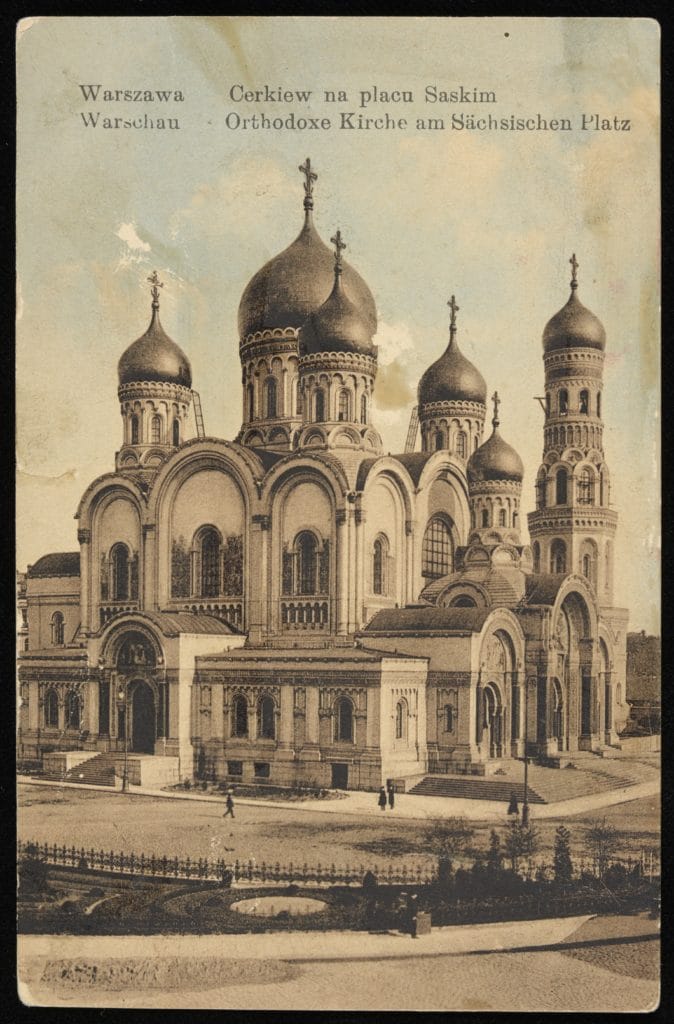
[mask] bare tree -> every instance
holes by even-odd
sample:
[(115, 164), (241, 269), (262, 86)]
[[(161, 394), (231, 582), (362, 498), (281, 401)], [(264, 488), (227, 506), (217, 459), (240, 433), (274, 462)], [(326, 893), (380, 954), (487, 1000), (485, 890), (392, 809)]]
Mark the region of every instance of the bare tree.
[(446, 878), (451, 874), (453, 862), (456, 857), (465, 852), (476, 831), (465, 818), (454, 817), (446, 819), (436, 819), (429, 827), (426, 832), (426, 838), (429, 848), (438, 858), (438, 873), (440, 878)]
[(604, 819), (600, 821), (595, 821), (585, 830), (584, 845), (588, 853), (592, 857), (598, 877), (603, 878), (612, 859), (622, 847), (622, 841), (620, 833)]

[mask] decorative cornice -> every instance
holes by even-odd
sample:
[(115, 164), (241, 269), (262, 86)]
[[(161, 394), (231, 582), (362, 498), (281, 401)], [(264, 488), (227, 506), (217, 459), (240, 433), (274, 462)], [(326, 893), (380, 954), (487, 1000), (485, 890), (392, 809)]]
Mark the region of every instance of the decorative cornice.
[(297, 339), (298, 332), (296, 328), (279, 328), (269, 329), (252, 333), (240, 340), (240, 352), (246, 347), (261, 342), (265, 342), (275, 340)]
[(491, 495), (495, 493), (508, 493), (519, 497), (522, 490), (522, 482), (505, 479), (499, 479), (497, 480), (486, 480), (473, 483), (469, 482), (469, 493), (470, 497), (476, 496), (484, 494)]
[(324, 369), (329, 371), (343, 369), (365, 373), (374, 377), (377, 371), (377, 357), (360, 353), (348, 352), (321, 352), (307, 355), (300, 355), (298, 364), (301, 376)]
[(120, 402), (130, 401), (135, 399), (156, 398), (162, 398), (189, 403), (192, 397), (192, 390), (184, 386), (172, 383), (157, 381), (140, 381), (119, 385), (118, 390), (118, 397)]
[(240, 359), (242, 363), (247, 363), (269, 355), (278, 355), (284, 353), (297, 356), (298, 352), (297, 338), (285, 336), (281, 338), (271, 337), (264, 339), (249, 340), (240, 346)]
[(469, 417), (484, 421), (486, 413), (486, 407), (482, 402), (462, 401), (451, 401), (433, 402), (419, 405), (418, 410), (419, 419), (429, 419), (440, 415), (444, 416), (448, 415)]

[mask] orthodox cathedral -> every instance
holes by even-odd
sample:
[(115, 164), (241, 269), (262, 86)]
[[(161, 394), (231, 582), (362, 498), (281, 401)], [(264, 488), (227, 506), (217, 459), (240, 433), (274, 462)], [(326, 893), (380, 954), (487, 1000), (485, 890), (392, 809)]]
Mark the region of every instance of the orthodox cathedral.
[(371, 789), (392, 778), (402, 787), (429, 772), (490, 773), (506, 760), (528, 755), (554, 765), (615, 744), (627, 717), (625, 674), (627, 611), (613, 606), (614, 535), (617, 523), (602, 444), (602, 377), (606, 339), (603, 325), (579, 300), (575, 255), (568, 301), (543, 329), (544, 399), (543, 454), (535, 480), (536, 508), (528, 517), (530, 545), (521, 539), (522, 460), (500, 433), (498, 394), (488, 403), (485, 379), (460, 350), (456, 300), (451, 297), (448, 347), (421, 377), (405, 453), (387, 456), (371, 416), (377, 369), (377, 307), (366, 283), (345, 259), (339, 230), (326, 246), (313, 223), (315, 172), (304, 163), (304, 222), (297, 239), (256, 273), (243, 292), (238, 314), (242, 393), (242, 426), (235, 440), (207, 437), (188, 357), (160, 324), (160, 278), (152, 274), (150, 326), (120, 355), (118, 392), (123, 434), (114, 469), (90, 483), (76, 511), (78, 552), (47, 554), (26, 570), (28, 636), (19, 660), (21, 757), (60, 759), (65, 772), (97, 762), (117, 770), (124, 751), (131, 780), (145, 784), (204, 776), (236, 782)]

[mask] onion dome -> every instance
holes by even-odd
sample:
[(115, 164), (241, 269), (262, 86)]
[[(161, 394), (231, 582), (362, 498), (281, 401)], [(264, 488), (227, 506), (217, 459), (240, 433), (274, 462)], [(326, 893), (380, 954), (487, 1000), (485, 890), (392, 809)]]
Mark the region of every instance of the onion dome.
[[(304, 201), (305, 219), (301, 232), (290, 246), (269, 261), (255, 274), (246, 287), (240, 302), (238, 314), (239, 335), (242, 340), (255, 333), (267, 330), (292, 328), (299, 329), (311, 313), (317, 310), (325, 300), (333, 284), (333, 259), (331, 251), (318, 234), (313, 223), (313, 183), (317, 177), (308, 159), (299, 169), (306, 176)], [(353, 268), (343, 264), (344, 285), (351, 299), (365, 317), (372, 336), (376, 333), (377, 320), (375, 303), (368, 286)]]
[(422, 375), (418, 388), (418, 404), (422, 405), (438, 402), (465, 401), (486, 404), (486, 383), (479, 371), (460, 351), (456, 337), (456, 313), (459, 309), (453, 296), (448, 304), (451, 310), (450, 331), (450, 340), (445, 352)]
[(492, 397), (494, 403), (493, 432), (486, 442), (481, 445), (471, 456), (467, 464), (467, 474), (469, 483), (475, 483), (485, 481), (500, 481), (505, 480), (521, 482), (524, 474), (524, 469), (522, 461), (518, 454), (508, 443), (504, 441), (499, 432), (498, 407), (500, 400), (496, 391)]
[(341, 250), (346, 247), (339, 230), (331, 240), (335, 246), (334, 267), (334, 282), (332, 291), (327, 299), (315, 313), (311, 314), (299, 332), (299, 346), (300, 356), (324, 352), (350, 352), (363, 354), (373, 357), (375, 353), (372, 343), (372, 331), (364, 314), (350, 299), (346, 293), (342, 281), (343, 268)]
[(543, 333), (543, 348), (546, 353), (564, 349), (582, 347), (604, 350), (606, 341), (605, 330), (599, 319), (579, 301), (577, 291), (578, 287), (577, 276), (578, 264), (574, 253), (570, 261), (572, 267), (571, 294), (565, 306), (548, 321)]
[(192, 377), (190, 363), (182, 349), (165, 333), (159, 318), (159, 288), (163, 287), (155, 271), (149, 279), (152, 285), (152, 317), (146, 332), (128, 347), (119, 360), (118, 371), (120, 385), (148, 381), (155, 381), (180, 385), (191, 389)]

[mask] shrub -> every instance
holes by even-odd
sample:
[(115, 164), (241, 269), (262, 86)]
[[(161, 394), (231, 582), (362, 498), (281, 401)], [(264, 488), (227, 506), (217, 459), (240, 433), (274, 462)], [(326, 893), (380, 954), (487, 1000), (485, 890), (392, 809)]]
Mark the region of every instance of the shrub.
[(570, 883), (573, 875), (573, 866), (570, 851), (570, 843), (571, 833), (564, 825), (560, 825), (556, 830), (555, 834), (554, 855), (554, 874), (555, 882), (562, 885), (566, 885)]
[(49, 873), (49, 867), (45, 862), (34, 857), (24, 857), (19, 864), (18, 869), (20, 891), (26, 894), (44, 894), (47, 888)]
[(372, 872), (368, 870), (364, 875), (362, 883), (362, 887), (365, 892), (371, 892), (375, 890), (378, 885), (376, 877)]

